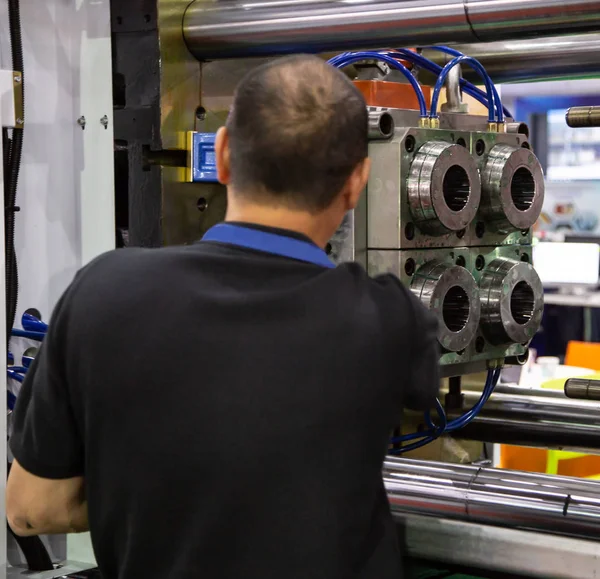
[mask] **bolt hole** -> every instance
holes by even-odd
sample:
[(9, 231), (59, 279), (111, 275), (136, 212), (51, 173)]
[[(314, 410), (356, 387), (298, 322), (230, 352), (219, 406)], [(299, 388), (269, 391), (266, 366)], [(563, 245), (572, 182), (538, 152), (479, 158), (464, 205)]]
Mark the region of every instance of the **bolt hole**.
[(521, 145), (521, 147), (526, 149), (531, 150), (531, 147), (529, 143), (527, 142), (523, 142)]
[(201, 106), (196, 109), (195, 114), (197, 120), (205, 120), (206, 116), (206, 109)]
[(475, 347), (477, 353), (481, 353), (484, 351), (485, 347), (485, 339), (480, 336), (476, 338)]
[(465, 351), (465, 349), (463, 349), (459, 351), (456, 353), (460, 356), (464, 355)]
[(445, 202), (449, 209), (454, 212), (459, 212), (465, 208), (469, 200), (471, 189), (470, 181), (467, 173), (464, 168), (458, 165), (454, 165), (449, 168), (444, 176), (442, 187)]
[(410, 258), (406, 261), (404, 269), (407, 275), (410, 276), (414, 275), (416, 267), (416, 265), (414, 259)]
[(464, 329), (468, 321), (470, 312), (470, 302), (467, 294), (463, 288), (459, 286), (453, 286), (447, 292), (443, 302), (442, 309), (443, 320), (447, 328), (452, 332), (458, 332)]
[(524, 253), (523, 253), (520, 258), (521, 261), (525, 263), (529, 263), (530, 262), (530, 258), (528, 254)]
[(414, 223), (410, 222), (406, 224), (405, 229), (405, 236), (407, 240), (411, 240), (414, 238), (415, 234), (415, 228)]
[(513, 203), (518, 210), (523, 212), (531, 208), (535, 197), (536, 190), (534, 178), (530, 170), (524, 167), (521, 167), (514, 172), (511, 182), (511, 196)]
[(476, 235), (478, 238), (482, 238), (484, 236), (485, 232), (485, 224), (482, 222), (477, 222), (475, 231)]
[(456, 144), (466, 148), (466, 143), (465, 139), (461, 137), (462, 138), (457, 139)]
[(476, 141), (475, 151), (478, 156), (482, 156), (485, 152), (486, 148), (485, 144), (483, 140), (480, 139)]
[(325, 246), (325, 251), (327, 255), (331, 255), (333, 248), (331, 243), (327, 243), (326, 248)]
[(379, 129), (381, 134), (386, 137), (390, 137), (393, 135), (395, 126), (394, 125), (394, 120), (392, 116), (388, 113), (383, 113), (379, 119)]
[(35, 308), (30, 308), (25, 311), (25, 313), (30, 315), (37, 319), (38, 320), (42, 321), (42, 316), (40, 312), (40, 311)]
[(206, 198), (202, 197), (200, 197), (197, 201), (197, 207), (198, 211), (203, 212), (208, 208), (208, 202)]
[(458, 239), (462, 239), (465, 235), (466, 233), (466, 229), (462, 229), (458, 231), (457, 234), (456, 233)]
[(466, 261), (464, 257), (463, 256), (459, 256), (456, 260), (456, 265), (461, 267), (465, 267), (466, 265)]
[(510, 300), (511, 314), (516, 323), (520, 325), (524, 325), (530, 321), (533, 315), (535, 300), (534, 292), (530, 285), (523, 281), (517, 283), (513, 289)]
[(149, 14), (145, 14), (144, 17), (144, 19), (146, 23), (150, 23), (151, 21), (151, 15)]
[(485, 259), (483, 255), (478, 255), (476, 259), (475, 265), (477, 270), (480, 271), (485, 267)]
[(415, 149), (416, 142), (415, 138), (411, 135), (410, 135), (406, 137), (405, 142), (405, 148), (408, 153), (413, 152)]

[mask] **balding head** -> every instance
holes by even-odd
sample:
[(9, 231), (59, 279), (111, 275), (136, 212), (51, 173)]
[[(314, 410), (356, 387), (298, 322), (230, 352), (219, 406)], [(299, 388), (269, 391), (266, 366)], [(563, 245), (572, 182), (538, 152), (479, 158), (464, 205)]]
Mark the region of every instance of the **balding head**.
[(316, 57), (301, 55), (276, 60), (249, 73), (238, 86), (235, 94), (233, 108), (227, 123), (230, 155), (230, 184), (237, 195), (262, 203), (270, 203), (315, 213), (327, 208), (340, 192), (352, 173), (368, 155), (368, 115), (365, 102), (361, 94), (343, 73)]

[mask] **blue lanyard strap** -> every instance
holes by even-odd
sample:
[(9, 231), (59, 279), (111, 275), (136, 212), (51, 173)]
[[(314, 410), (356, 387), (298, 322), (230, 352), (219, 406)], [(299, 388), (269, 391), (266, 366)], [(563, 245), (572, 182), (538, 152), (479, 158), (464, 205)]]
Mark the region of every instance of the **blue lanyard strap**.
[(286, 236), (228, 223), (221, 223), (209, 229), (204, 236), (202, 240), (229, 244), (310, 263), (331, 269), (336, 267), (321, 248), (309, 242)]

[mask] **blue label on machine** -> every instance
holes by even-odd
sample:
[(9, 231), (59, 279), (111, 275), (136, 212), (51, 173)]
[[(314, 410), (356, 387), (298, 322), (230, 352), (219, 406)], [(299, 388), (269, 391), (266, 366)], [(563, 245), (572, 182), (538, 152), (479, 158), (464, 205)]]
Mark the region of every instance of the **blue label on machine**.
[(192, 156), (191, 160), (192, 174), (192, 182), (217, 182), (216, 163), (216, 159), (214, 147), (216, 135), (215, 133), (195, 133), (192, 137)]

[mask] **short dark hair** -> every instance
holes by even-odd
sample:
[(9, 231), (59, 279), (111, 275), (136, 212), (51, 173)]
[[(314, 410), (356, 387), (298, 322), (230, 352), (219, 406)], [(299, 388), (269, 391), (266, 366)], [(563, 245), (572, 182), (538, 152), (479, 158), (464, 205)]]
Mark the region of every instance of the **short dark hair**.
[(368, 114), (365, 101), (360, 92), (342, 72), (315, 56), (298, 55), (272, 61), (251, 71), (237, 87), (231, 112), (227, 123), (230, 151), (231, 185), (237, 193), (265, 201), (274, 201), (299, 209), (313, 211), (323, 210), (330, 205), (356, 167), (368, 154)]

